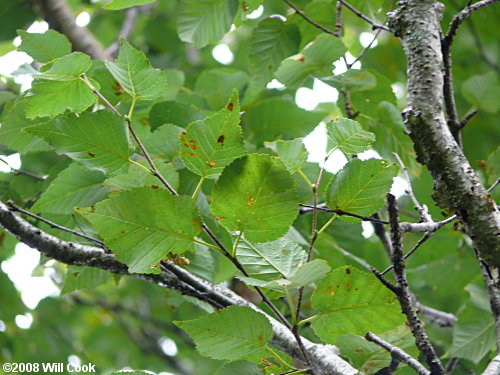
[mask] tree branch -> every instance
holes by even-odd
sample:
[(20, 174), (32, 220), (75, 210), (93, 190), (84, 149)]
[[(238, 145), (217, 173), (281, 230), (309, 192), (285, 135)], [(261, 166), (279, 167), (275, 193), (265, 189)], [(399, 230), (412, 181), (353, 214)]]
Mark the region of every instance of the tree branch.
[(110, 60), (111, 56), (107, 54), (92, 33), (89, 32), (87, 28), (80, 27), (76, 24), (74, 15), (64, 0), (36, 0), (37, 3), (45, 20), (49, 23), (50, 27), (66, 35), (72, 44), (74, 49), (85, 53), (89, 55), (94, 59), (106, 60)]
[(457, 321), (457, 317), (454, 314), (443, 312), (421, 304), (417, 301), (416, 305), (419, 314), (427, 318), (432, 322), (444, 327), (454, 326)]
[(365, 340), (372, 342), (386, 350), (390, 353), (392, 358), (397, 360), (406, 364), (413, 369), (420, 375), (429, 375), (430, 373), (423, 365), (400, 348), (392, 345), (382, 339), (376, 335), (370, 332), (365, 335)]
[(443, 108), (443, 78), (442, 69), (443, 57), (440, 40), (440, 20), (443, 8), (442, 3), (411, 0), (401, 0), (398, 10), (388, 13), (390, 29), (401, 39), (408, 62), (408, 104), (403, 114), (405, 124), (414, 143), (418, 161), (427, 166), (433, 178), (435, 192), (433, 197), (440, 207), (450, 210), (462, 220), (465, 231), (470, 237), (481, 256), (489, 265), (500, 267), (500, 212), (495, 203), (482, 184), (451, 133), (446, 123)]
[(415, 339), (416, 345), (430, 367), (432, 374), (444, 374), (444, 370), (439, 359), (415, 310), (413, 305), (412, 298), (405, 271), (405, 263), (402, 244), (403, 232), (400, 230), (398, 209), (396, 199), (392, 194), (387, 194), (388, 208), (391, 230), (391, 239), (393, 251), (392, 261), (397, 284), (397, 288), (396, 295)]
[[(107, 254), (101, 249), (70, 242), (63, 241), (38, 229), (11, 212), (6, 205), (0, 202), (0, 225), (19, 240), (42, 253), (48, 257), (70, 265), (87, 266), (96, 267), (114, 273), (126, 275), (143, 280), (162, 287), (173, 289), (206, 302), (217, 308), (233, 305), (248, 306), (266, 315), (273, 327), (274, 336), (272, 342), (294, 358), (301, 359), (301, 353), (295, 338), (289, 329), (263, 312), (257, 307), (227, 288), (209, 283), (190, 274), (181, 268), (172, 264), (168, 270), (173, 272), (163, 272), (159, 274), (133, 274), (129, 273), (126, 265), (116, 260), (113, 254)], [(329, 345), (315, 344), (306, 339), (302, 338), (305, 347), (318, 374), (356, 375), (358, 371), (338, 356), (338, 348)], [(183, 275), (181, 279), (176, 275)]]
[(284, 0), (290, 7), (294, 9), (297, 14), (298, 14), (308, 22), (315, 27), (321, 30), (326, 33), (336, 36), (338, 36), (337, 33), (317, 23), (310, 18), (301, 10), (289, 0)]
[(499, 273), (498, 269), (488, 269), (487, 266), (480, 261), (480, 265), (484, 283), (488, 294), (490, 305), (493, 317), (495, 322), (496, 334), (496, 340), (497, 354), (500, 354), (500, 284), (500, 280)]
[(493, 359), (488, 365), (487, 367), (482, 374), (483, 375), (498, 375), (500, 372), (500, 354), (493, 358)]
[(380, 24), (375, 21), (372, 20), (348, 3), (344, 0), (339, 0), (341, 3), (357, 16), (365, 21), (371, 25), (373, 30), (377, 29), (381, 29), (390, 32), (390, 30), (387, 26)]

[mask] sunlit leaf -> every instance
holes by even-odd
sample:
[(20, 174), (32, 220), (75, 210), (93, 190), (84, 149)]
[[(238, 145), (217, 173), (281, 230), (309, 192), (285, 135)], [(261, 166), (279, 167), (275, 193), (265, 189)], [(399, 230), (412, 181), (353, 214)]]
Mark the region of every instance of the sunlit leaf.
[(340, 149), (347, 155), (351, 155), (360, 153), (370, 148), (371, 144), (375, 139), (374, 134), (362, 129), (362, 128), (356, 121), (343, 118), (338, 118), (326, 124), (327, 133), (331, 144), (330, 146), (335, 150)]
[(287, 141), (280, 140), (273, 142), (265, 142), (265, 146), (270, 149), (274, 151), (279, 157), (282, 162), (284, 162), (288, 169), (292, 174), (296, 172), (307, 162), (308, 154), (303, 142), (302, 138), (298, 138), (293, 140)]

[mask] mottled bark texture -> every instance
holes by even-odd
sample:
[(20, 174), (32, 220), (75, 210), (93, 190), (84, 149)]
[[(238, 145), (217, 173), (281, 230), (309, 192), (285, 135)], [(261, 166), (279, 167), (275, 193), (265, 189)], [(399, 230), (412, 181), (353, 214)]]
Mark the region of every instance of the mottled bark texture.
[(434, 180), (434, 193), (433, 197), (440, 207), (458, 215), (464, 226), (465, 231), (470, 237), (483, 260), (490, 266), (500, 267), (500, 213), (495, 203), (480, 181), (448, 128), (444, 113), (443, 88), (443, 59), (441, 48), (440, 20), (443, 12), (443, 5), (435, 0), (400, 0), (397, 10), (388, 14), (389, 26), (395, 35), (400, 38), (407, 58), (408, 92), (408, 104), (403, 113), (404, 122), (414, 143), (418, 161), (427, 166)]

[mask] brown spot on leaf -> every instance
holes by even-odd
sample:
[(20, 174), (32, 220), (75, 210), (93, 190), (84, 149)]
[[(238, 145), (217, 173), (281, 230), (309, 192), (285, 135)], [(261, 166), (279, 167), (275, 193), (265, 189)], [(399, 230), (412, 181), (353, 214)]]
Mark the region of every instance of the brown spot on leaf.
[(95, 157), (95, 153), (89, 151), (88, 154), (90, 157)]
[(268, 65), (268, 69), (271, 70), (273, 69), (273, 66), (272, 65)]
[(292, 59), (297, 61), (304, 62), (305, 60), (305, 56), (303, 54), (299, 54), (297, 55)]
[(195, 156), (195, 154), (191, 152), (188, 154), (191, 156)]
[(217, 142), (222, 144), (223, 145), (225, 138), (225, 136), (224, 135), (220, 135), (217, 140)]
[(227, 218), (222, 216), (219, 216), (215, 217), (215, 219), (216, 221), (220, 221), (224, 219), (225, 219)]
[(208, 163), (210, 167), (212, 167), (216, 166), (216, 162), (212, 161), (211, 161)]
[(350, 274), (351, 272), (351, 271), (348, 267), (346, 270), (346, 274)]
[(262, 341), (263, 340), (263, 336), (261, 335), (259, 335), (258, 338), (259, 341)]
[(116, 81), (114, 85), (114, 87), (115, 93), (114, 91), (115, 96), (119, 96), (123, 94), (124, 90), (120, 83)]
[(157, 189), (160, 187), (157, 185), (151, 185), (151, 188), (153, 189)]
[(193, 221), (193, 224), (196, 225), (199, 223), (199, 219), (197, 218), (196, 217)]
[(347, 281), (346, 285), (348, 288), (351, 287), (351, 282), (349, 281)]
[(227, 107), (228, 109), (228, 110), (232, 111), (234, 106), (233, 103), (228, 103)]
[(246, 2), (242, 2), (242, 8), (244, 11), (248, 11), (250, 8), (247, 4)]
[(192, 146), (191, 144), (191, 148), (194, 150), (198, 149), (197, 148), (197, 147), (194, 143)]
[(184, 135), (188, 134), (184, 131), (180, 134)]

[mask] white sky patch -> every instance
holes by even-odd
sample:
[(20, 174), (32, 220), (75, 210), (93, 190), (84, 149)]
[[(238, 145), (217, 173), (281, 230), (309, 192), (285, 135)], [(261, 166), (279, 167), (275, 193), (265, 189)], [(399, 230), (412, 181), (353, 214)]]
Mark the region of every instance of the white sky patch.
[(8, 156), (0, 155), (0, 159), (1, 159), (8, 163), (8, 165), (7, 166), (4, 162), (0, 161), (0, 172), (4, 172), (7, 173), (12, 171), (9, 167), (9, 166), (15, 169), (19, 169), (21, 166), (21, 161), (19, 152)]
[(78, 356), (74, 355), (70, 355), (68, 358), (68, 363), (75, 367), (80, 367), (82, 363), (80, 358)]
[(6, 326), (4, 322), (5, 321), (0, 320), (0, 332), (5, 332), (6, 330)]
[(13, 41), (13, 45), (16, 47), (19, 47), (21, 45), (22, 41), (21, 37), (20, 36), (16, 36), (18, 37), (15, 37)]
[(161, 347), (163, 352), (169, 356), (173, 356), (177, 355), (178, 351), (178, 349), (174, 341), (171, 339), (167, 337), (161, 337), (159, 340), (159, 344)]
[(363, 229), (362, 234), (362, 235), (364, 238), (368, 238), (372, 236), (374, 233), (374, 229), (372, 224), (368, 222), (364, 221), (362, 221), (361, 224)]
[(15, 318), (15, 322), (18, 327), (22, 329), (28, 329), (30, 328), (32, 323), (33, 323), (33, 318), (31, 314), (29, 313), (27, 313), (23, 315), (17, 315)]
[[(303, 141), (306, 148), (309, 154), (308, 159), (309, 162), (316, 162), (322, 164), (326, 155), (327, 139), (325, 123), (322, 123), (316, 127), (313, 132), (306, 136)], [(325, 165), (325, 169), (330, 172), (335, 173), (343, 167), (348, 162), (342, 151), (336, 150), (330, 157)]]
[(31, 276), (34, 269), (38, 266), (40, 257), (39, 252), (22, 243), (16, 245), (15, 255), (2, 263), (1, 268), (9, 277), (19, 291), (21, 291), (21, 297), (25, 305), (30, 309), (34, 309), (42, 299), (51, 296), (59, 296), (59, 288), (53, 282), (50, 277), (44, 276)]
[(234, 59), (234, 55), (230, 49), (227, 44), (220, 44), (216, 46), (215, 46), (212, 51), (212, 55), (216, 61), (217, 61), (222, 64), (227, 65), (231, 64), (232, 63)]
[(280, 82), (276, 79), (274, 79), (268, 83), (266, 87), (269, 89), (281, 89), (285, 88), (285, 85)]
[(286, 17), (283, 16), (278, 14), (274, 14), (269, 17), (271, 18), (278, 18), (282, 20), (284, 23), (287, 20)]
[(49, 26), (47, 22), (43, 21), (35, 21), (27, 30), (27, 32), (32, 33), (42, 33), (46, 32), (49, 28)]
[(85, 12), (82, 12), (76, 17), (75, 22), (78, 26), (83, 27), (87, 26), (89, 23), (91, 19), (90, 15), (88, 12), (84, 11)]
[(309, 110), (313, 110), (320, 103), (327, 102), (331, 103), (337, 101), (338, 97), (338, 91), (334, 88), (324, 83), (317, 79), (314, 79), (313, 89), (302, 87), (297, 90), (296, 95), (295, 101), (298, 106), (304, 109)]
[[(335, 69), (334, 67), (333, 72), (334, 75), (338, 75), (346, 72), (347, 70), (345, 63), (343, 58), (340, 59), (334, 62)], [(348, 51), (345, 55), (346, 60), (348, 64), (350, 64), (354, 62), (355, 58), (356, 57), (352, 56)], [(352, 66), (352, 69), (361, 69), (361, 63), (362, 62), (358, 61)]]
[(397, 99), (400, 100), (404, 98), (405, 96), (405, 88), (404, 84), (400, 82), (397, 82), (391, 85), (391, 86), (394, 93)]
[[(368, 47), (373, 40), (374, 36), (374, 34), (369, 32), (362, 32), (359, 37), (360, 44), (365, 48)], [(378, 42), (376, 39), (371, 46), (370, 49), (375, 47), (376, 45), (377, 47)]]
[(260, 17), (263, 14), (264, 8), (261, 4), (257, 9), (246, 16), (249, 19), (256, 19)]

